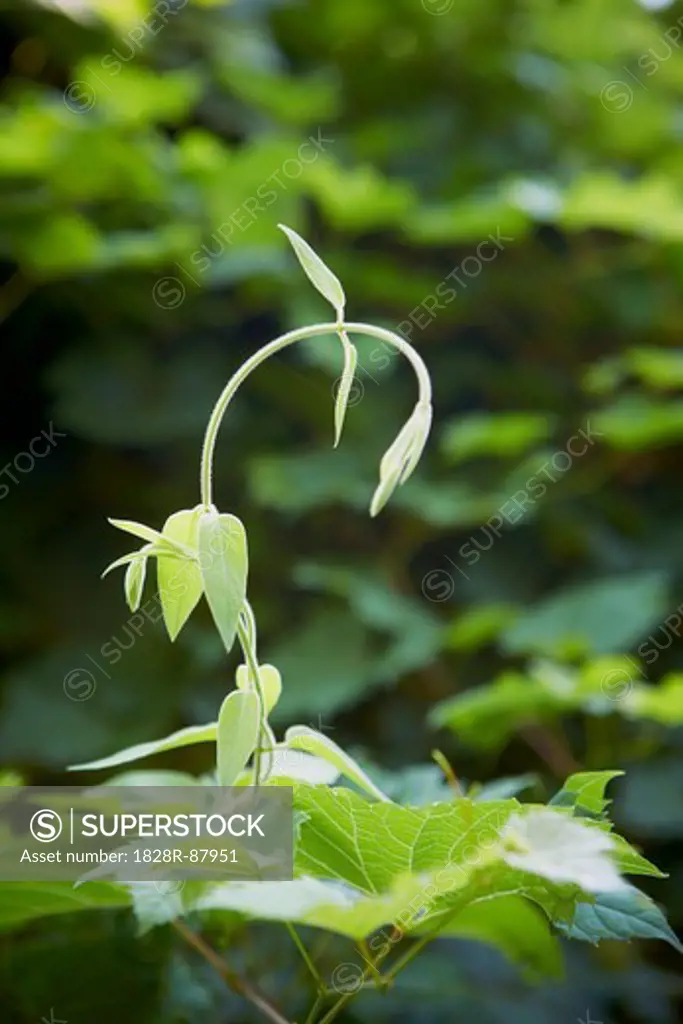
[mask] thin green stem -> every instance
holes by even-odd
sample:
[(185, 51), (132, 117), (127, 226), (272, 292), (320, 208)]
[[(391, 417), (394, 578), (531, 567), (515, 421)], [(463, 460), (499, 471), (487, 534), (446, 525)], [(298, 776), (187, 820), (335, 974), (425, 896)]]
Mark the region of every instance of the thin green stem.
[(421, 357), (411, 345), (394, 332), (376, 326), (363, 323), (336, 322), (306, 326), (286, 333), (267, 344), (248, 359), (235, 373), (225, 386), (212, 412), (205, 434), (201, 462), (201, 501), (207, 507), (212, 505), (213, 461), (216, 442), (220, 426), (227, 407), (240, 386), (257, 367), (271, 356), (290, 345), (304, 339), (327, 334), (339, 335), (343, 331), (368, 335), (394, 347), (410, 361), (415, 371), (419, 386), (419, 402), (427, 403), (431, 402), (431, 384), (428, 371)]
[(325, 991), (325, 984), (295, 928), (289, 921), (284, 923), (293, 941), (312, 977), (316, 986), (319, 995)]
[(259, 786), (261, 778), (261, 761), (265, 735), (265, 700), (263, 687), (259, 672), (257, 660), (249, 630), (244, 622), (240, 617), (237, 627), (238, 638), (247, 664), (254, 681), (260, 704), (260, 725), (256, 748), (254, 752), (254, 785)]
[(317, 996), (306, 1018), (305, 1024), (315, 1024), (318, 1012), (324, 1003), (326, 996), (326, 992), (320, 992)]
[(390, 982), (432, 941), (438, 937), (446, 926), (472, 901), (471, 897), (462, 898), (443, 917), (437, 927), (420, 938), (398, 959), (384, 975), (385, 981)]

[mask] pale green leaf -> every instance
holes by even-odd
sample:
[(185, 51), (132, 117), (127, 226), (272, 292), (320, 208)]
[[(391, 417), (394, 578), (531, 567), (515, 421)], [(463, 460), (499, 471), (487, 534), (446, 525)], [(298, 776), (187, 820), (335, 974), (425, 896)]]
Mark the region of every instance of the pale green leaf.
[(159, 740), (137, 744), (104, 758), (71, 766), (67, 770), (74, 771), (96, 770), (114, 767), (147, 757), (151, 755), (191, 745), (197, 743), (215, 741), (217, 734), (217, 721), (204, 725), (186, 727)]
[(153, 552), (155, 545), (148, 544), (138, 551), (129, 553), (118, 558), (109, 565), (101, 574), (101, 578), (105, 578), (110, 572), (117, 568), (130, 564), (145, 554)]
[(124, 589), (127, 603), (131, 611), (135, 612), (139, 607), (144, 586), (146, 574), (147, 558), (143, 555), (129, 562), (124, 579)]
[(335, 407), (335, 436), (334, 447), (337, 447), (341, 438), (348, 403), (354, 380), (354, 376), (357, 363), (357, 348), (347, 339), (346, 334), (342, 332), (344, 348), (344, 367), (337, 391)]
[[(173, 642), (200, 599), (203, 589), (201, 572), (198, 563), (190, 558), (186, 559), (158, 556), (157, 577), (164, 621), (169, 637)], [(198, 522), (203, 506), (199, 506), (194, 509), (180, 511), (170, 516), (166, 521), (162, 534), (164, 538), (181, 544), (191, 550), (196, 551), (198, 544)]]
[(114, 527), (146, 541), (152, 543), (163, 543), (162, 534), (152, 528), (134, 521), (122, 520), (110, 518), (107, 521)]
[(358, 940), (365, 938), (384, 925), (403, 920), (407, 931), (415, 912), (410, 910), (411, 904), (417, 907), (430, 880), (429, 875), (422, 876), (414, 875), (394, 879), (388, 892), (370, 895), (352, 887), (308, 877), (299, 878), (288, 882), (233, 882), (213, 888), (192, 906), (192, 910), (233, 910), (257, 919), (288, 921), (316, 927)]
[(212, 510), (203, 514), (199, 519), (198, 542), (199, 562), (206, 598), (225, 648), (228, 653), (233, 646), (239, 617), (246, 595), (248, 563), (246, 535), (243, 525), (237, 517)]
[(346, 301), (344, 291), (340, 281), (326, 265), (307, 242), (292, 229), (280, 224), (280, 228), (287, 236), (301, 265), (309, 279), (320, 294), (329, 301), (337, 313), (338, 319), (342, 320)]
[(288, 748), (295, 750), (301, 750), (325, 760), (332, 765), (345, 777), (353, 782), (379, 801), (389, 801), (388, 797), (376, 786), (355, 760), (330, 739), (317, 731), (306, 726), (292, 726), (286, 731), (285, 742)]
[[(282, 692), (282, 682), (280, 673), (275, 666), (268, 664), (259, 664), (259, 676), (264, 696), (266, 717), (268, 716), (276, 705)], [(247, 665), (243, 664), (238, 667), (236, 674), (236, 682), (238, 689), (247, 691), (255, 689), (250, 677), (250, 672)]]
[(267, 781), (270, 785), (277, 780), (278, 784), (292, 784), (297, 781), (314, 785), (332, 785), (338, 781), (340, 774), (339, 770), (333, 765), (321, 758), (310, 755), (302, 751), (290, 749), (278, 744), (273, 751)]
[(224, 700), (219, 713), (217, 740), (217, 772), (219, 785), (232, 786), (257, 746), (260, 720), (260, 699), (254, 691), (237, 690), (230, 693)]

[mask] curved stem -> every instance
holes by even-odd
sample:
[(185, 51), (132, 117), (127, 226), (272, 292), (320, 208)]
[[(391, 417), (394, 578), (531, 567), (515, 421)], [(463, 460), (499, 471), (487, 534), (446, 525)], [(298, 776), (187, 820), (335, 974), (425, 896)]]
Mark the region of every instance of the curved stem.
[(235, 393), (251, 372), (272, 355), (298, 341), (326, 334), (339, 335), (343, 331), (367, 335), (393, 346), (409, 360), (415, 371), (419, 386), (419, 403), (431, 402), (431, 383), (427, 369), (421, 357), (411, 345), (393, 331), (363, 323), (336, 322), (312, 325), (294, 330), (280, 336), (266, 345), (249, 358), (228, 381), (213, 410), (205, 434), (201, 462), (201, 502), (208, 507), (212, 502), (213, 456), (218, 433), (225, 412)]

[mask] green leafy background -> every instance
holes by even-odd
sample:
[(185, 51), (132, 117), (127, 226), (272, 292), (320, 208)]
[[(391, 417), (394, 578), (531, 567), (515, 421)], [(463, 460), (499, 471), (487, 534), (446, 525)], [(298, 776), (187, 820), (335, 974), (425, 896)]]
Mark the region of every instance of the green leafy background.
[[(334, 389), (344, 364), (333, 338), (306, 342), (260, 368), (232, 406), (219, 438), (216, 483), (218, 505), (245, 521), (250, 543), (250, 597), (258, 615), (262, 653), (284, 676), (276, 726), (305, 721), (355, 752), (390, 796), (416, 805), (449, 796), (429, 753), (438, 745), (462, 782), (502, 799), (522, 789), (546, 801), (573, 770), (625, 769), (611, 787), (617, 826), (670, 876), (642, 886), (683, 927), (683, 706), (681, 464), (683, 433), (683, 157), (680, 145), (683, 90), (683, 5), (612, 0), (192, 0), (164, 17), (145, 0), (28, 3), (0, 3), (4, 79), (0, 107), (0, 304), (5, 400), (1, 482), (0, 749), (3, 766), (29, 782), (64, 783), (63, 768), (212, 719), (235, 678), (203, 607), (171, 648), (157, 614), (134, 620), (121, 600), (120, 580), (98, 574), (125, 550), (107, 515), (161, 525), (170, 511), (195, 505), (202, 430), (222, 383), (245, 357), (281, 330), (329, 316), (275, 226), (284, 221), (306, 236), (344, 282), (350, 317), (404, 331), (424, 356), (435, 383), (435, 427), (422, 466), (375, 521), (366, 515), (381, 456), (414, 406), (414, 382), (406, 365), (363, 337), (341, 447), (332, 452)], [(160, 928), (138, 939), (129, 909), (66, 915), (61, 893), (35, 895), (56, 915), (29, 921), (30, 893), (0, 892), (0, 999), (4, 1023), (25, 1024), (53, 1014), (71, 1024), (252, 1021), (252, 1012)], [(488, 1021), (634, 1020), (669, 1024), (681, 998), (678, 954), (667, 944), (565, 944), (565, 978), (536, 987), (491, 948), (461, 937), (439, 943), (386, 994), (353, 1003), (346, 1020), (436, 1022), (473, 1016)], [(223, 922), (219, 937), (234, 962), (291, 1005), (302, 989), (300, 966), (287, 935), (265, 925), (231, 929)], [(206, 744), (158, 756), (153, 766), (199, 773), (211, 767), (214, 748)], [(623, 935), (623, 909), (617, 904), (599, 920), (606, 937)], [(27, 472), (29, 445), (45, 430), (55, 443)], [(335, 943), (321, 954), (330, 969), (358, 955)], [(593, 441), (579, 457), (557, 456), (582, 429)], [(663, 928), (650, 904), (634, 934), (644, 937)]]

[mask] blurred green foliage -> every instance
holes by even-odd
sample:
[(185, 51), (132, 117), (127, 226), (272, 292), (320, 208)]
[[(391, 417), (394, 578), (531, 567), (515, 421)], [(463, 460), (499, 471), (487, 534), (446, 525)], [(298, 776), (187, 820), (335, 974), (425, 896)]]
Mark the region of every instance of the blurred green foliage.
[[(396, 792), (439, 794), (439, 779), (423, 771), (436, 744), (468, 783), (532, 772), (544, 797), (569, 766), (625, 768), (615, 787), (617, 821), (671, 877), (649, 890), (683, 926), (680, 583), (683, 577), (680, 466), (683, 438), (683, 197), (681, 4), (602, 0), (206, 0), (152, 5), (146, 0), (5, 0), (0, 6), (4, 79), (0, 111), (0, 229), (4, 372), (0, 537), (2, 572), (0, 750), (4, 764), (30, 781), (61, 782), (63, 767), (212, 718), (231, 679), (204, 610), (171, 649), (153, 621), (134, 624), (123, 613), (118, 581), (97, 576), (123, 550), (104, 517), (112, 512), (160, 526), (168, 508), (193, 506), (201, 431), (222, 383), (245, 356), (280, 330), (327, 315), (290, 255), (277, 221), (301, 229), (344, 281), (351, 316), (397, 327), (421, 350), (435, 378), (435, 431), (423, 465), (375, 522), (366, 516), (379, 458), (411, 407), (413, 381), (382, 346), (359, 338), (359, 369), (340, 450), (331, 452), (333, 392), (342, 367), (332, 338), (306, 343), (258, 371), (231, 410), (218, 445), (218, 502), (245, 520), (251, 544), (250, 596), (258, 612), (264, 656), (283, 673), (282, 721), (306, 718), (383, 767)], [(130, 915), (97, 913), (49, 918), (2, 939), (0, 992), (10, 1024), (54, 1016), (80, 1022), (252, 1021), (249, 1011), (159, 932), (133, 946)], [(570, 947), (565, 983), (533, 990), (485, 947), (457, 940), (432, 953), (387, 997), (358, 1002), (349, 1020), (434, 1022), (473, 1014), (488, 1022), (599, 1019), (671, 1022), (681, 995), (673, 949)], [(273, 992), (297, 989), (297, 955), (280, 939), (255, 930), (223, 937), (232, 957)], [(157, 766), (201, 772), (210, 758), (200, 746), (155, 760)], [(16, 925), (9, 900), (0, 921)]]

